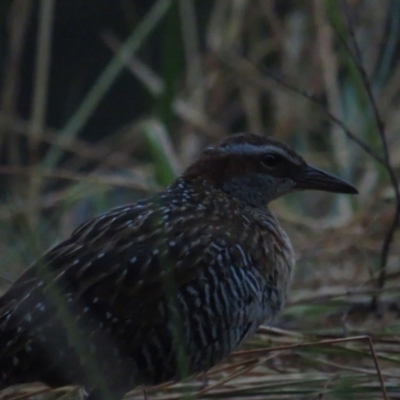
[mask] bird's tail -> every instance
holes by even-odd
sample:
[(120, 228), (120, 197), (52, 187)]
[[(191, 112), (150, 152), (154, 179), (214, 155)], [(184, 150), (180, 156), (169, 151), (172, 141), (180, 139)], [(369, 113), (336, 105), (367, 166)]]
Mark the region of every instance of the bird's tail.
[(0, 390), (12, 385), (19, 383), (19, 371), (23, 363), (20, 363), (16, 353), (20, 347), (20, 341), (16, 339), (16, 332), (12, 329), (8, 329), (9, 321), (11, 310), (1, 306), (0, 303)]
[(9, 386), (9, 378), (8, 378), (10, 367), (8, 358), (6, 354), (7, 354), (6, 348), (9, 341), (9, 336), (2, 328), (5, 324), (6, 315), (2, 314), (4, 315), (0, 315), (0, 390), (2, 390), (8, 386)]

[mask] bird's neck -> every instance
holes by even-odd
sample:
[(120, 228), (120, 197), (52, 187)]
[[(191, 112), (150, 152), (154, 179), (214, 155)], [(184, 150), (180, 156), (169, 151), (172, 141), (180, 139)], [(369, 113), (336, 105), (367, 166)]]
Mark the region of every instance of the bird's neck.
[(224, 197), (228, 200), (237, 202), (245, 206), (255, 208), (261, 211), (266, 211), (270, 196), (268, 190), (268, 185), (261, 189), (258, 180), (252, 180), (248, 178), (244, 179), (240, 177), (235, 178), (231, 178), (227, 180), (222, 180), (212, 176), (208, 175), (192, 176), (183, 176), (175, 182), (174, 186), (179, 186), (183, 187), (206, 194), (210, 193), (214, 196)]
[(201, 208), (207, 210), (206, 215), (214, 216), (219, 218), (226, 219), (226, 223), (237, 223), (240, 225), (241, 218), (246, 216), (251, 220), (262, 222), (263, 221), (274, 230), (273, 227), (278, 223), (272, 212), (268, 208), (264, 201), (257, 204), (253, 201), (249, 201), (247, 197), (243, 198), (212, 183), (206, 179), (199, 178), (193, 179), (188, 179), (183, 177), (175, 181), (167, 191), (167, 196), (178, 200), (185, 208), (190, 207)]

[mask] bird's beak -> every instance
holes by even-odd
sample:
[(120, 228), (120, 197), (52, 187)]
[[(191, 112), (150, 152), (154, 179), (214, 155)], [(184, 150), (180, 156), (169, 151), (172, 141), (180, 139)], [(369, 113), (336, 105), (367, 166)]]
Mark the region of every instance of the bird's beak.
[(294, 179), (297, 189), (306, 190), (317, 190), (337, 193), (352, 194), (358, 194), (358, 190), (354, 186), (347, 182), (335, 176), (324, 171), (308, 165), (305, 170), (304, 168)]

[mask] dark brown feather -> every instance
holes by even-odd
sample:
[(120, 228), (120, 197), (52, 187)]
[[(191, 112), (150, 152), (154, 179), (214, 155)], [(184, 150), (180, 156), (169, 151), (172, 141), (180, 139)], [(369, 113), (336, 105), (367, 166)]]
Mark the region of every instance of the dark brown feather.
[[(266, 205), (269, 201), (295, 189), (294, 176), (307, 167), (303, 159), (285, 146), (273, 140), (249, 134), (233, 135), (221, 143), (206, 149), (202, 157), (165, 191), (135, 204), (117, 208), (88, 221), (76, 229), (68, 239), (51, 249), (18, 279), (0, 300), (0, 389), (13, 384), (39, 380), (51, 386), (78, 384), (92, 392), (91, 399), (120, 399), (126, 391), (139, 384), (155, 384), (209, 369), (236, 348), (263, 323), (271, 321), (283, 307), (294, 265), (294, 258), (290, 241)], [(273, 170), (262, 161), (272, 154), (282, 159)]]

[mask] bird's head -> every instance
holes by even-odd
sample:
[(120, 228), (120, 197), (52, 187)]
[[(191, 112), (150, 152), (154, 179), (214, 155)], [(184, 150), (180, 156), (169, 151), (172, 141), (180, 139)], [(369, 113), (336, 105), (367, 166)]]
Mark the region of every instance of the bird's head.
[(310, 165), (298, 154), (285, 145), (275, 140), (266, 137), (248, 133), (241, 133), (230, 136), (224, 140), (205, 149), (200, 159), (187, 169), (183, 176), (186, 179), (203, 179), (220, 188), (231, 195), (253, 206), (264, 206), (272, 200), (288, 193), (300, 190), (318, 190), (337, 193), (358, 194), (357, 189), (349, 183), (331, 174)]

